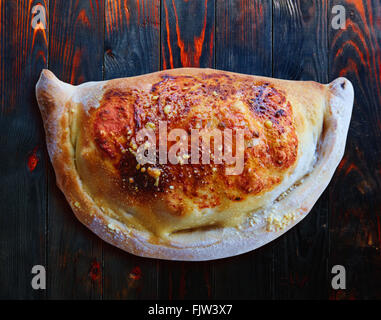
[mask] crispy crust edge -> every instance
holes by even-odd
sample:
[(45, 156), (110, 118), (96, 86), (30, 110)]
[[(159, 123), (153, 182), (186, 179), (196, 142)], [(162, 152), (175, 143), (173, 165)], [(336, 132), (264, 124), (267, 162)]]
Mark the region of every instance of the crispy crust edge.
[[(346, 139), (352, 111), (354, 94), (352, 85), (349, 80), (341, 77), (327, 84), (327, 108), (324, 120), (324, 130), (320, 145), (319, 157), (312, 172), (305, 178), (303, 183), (296, 187), (283, 199), (275, 203), (272, 209), (298, 213), (297, 218), (282, 230), (267, 232), (264, 225), (254, 229), (249, 226), (242, 226), (242, 228), (227, 228), (211, 231), (205, 231), (203, 235), (178, 237), (176, 241), (169, 243), (152, 242), (152, 238), (150, 234), (134, 229), (120, 223), (106, 215), (102, 211), (85, 191), (76, 169), (74, 158), (74, 150), (70, 140), (68, 104), (78, 88), (60, 81), (48, 70), (43, 70), (36, 86), (36, 94), (38, 103), (43, 119), (45, 129), (48, 152), (55, 171), (57, 184), (65, 196), (77, 218), (92, 231), (105, 241), (128, 252), (139, 256), (170, 260), (197, 261), (218, 259), (238, 255), (253, 250), (270, 242), (289, 230), (306, 216), (327, 186), (344, 154)], [(178, 69), (165, 72), (182, 72)], [(191, 72), (200, 72), (195, 67)], [(287, 85), (291, 85), (291, 81), (285, 81)], [(265, 77), (257, 77), (265, 80)]]

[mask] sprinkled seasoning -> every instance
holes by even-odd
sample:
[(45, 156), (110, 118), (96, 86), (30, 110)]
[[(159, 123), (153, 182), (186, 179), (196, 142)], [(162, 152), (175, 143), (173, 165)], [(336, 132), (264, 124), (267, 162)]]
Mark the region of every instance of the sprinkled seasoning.
[(151, 122), (147, 122), (145, 126), (148, 130), (150, 128), (151, 129), (155, 129), (156, 128), (155, 124)]
[(266, 128), (271, 128), (273, 124), (272, 123), (270, 120), (266, 120), (268, 121), (264, 121), (266, 122), (264, 123)]
[(170, 105), (166, 105), (163, 110), (166, 115), (167, 113), (167, 115), (171, 112), (172, 108)]
[(147, 171), (150, 176), (154, 178), (156, 178), (160, 177), (161, 173), (160, 169), (154, 168), (149, 167)]

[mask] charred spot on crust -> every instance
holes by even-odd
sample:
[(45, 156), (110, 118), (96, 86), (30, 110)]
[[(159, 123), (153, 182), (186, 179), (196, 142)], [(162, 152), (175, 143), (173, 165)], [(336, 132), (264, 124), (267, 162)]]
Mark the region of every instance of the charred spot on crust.
[(278, 110), (275, 112), (275, 117), (278, 118), (284, 115), (285, 113), (286, 112), (282, 109)]
[[(279, 91), (273, 87), (271, 87), (269, 83), (264, 83), (254, 87), (252, 91), (253, 91), (253, 96), (247, 100), (249, 104), (251, 110), (257, 115), (261, 117), (269, 117), (269, 115), (275, 111), (275, 113), (280, 106), (284, 104), (286, 100), (283, 94)], [(278, 116), (284, 115), (284, 111), (280, 111), (282, 112)]]

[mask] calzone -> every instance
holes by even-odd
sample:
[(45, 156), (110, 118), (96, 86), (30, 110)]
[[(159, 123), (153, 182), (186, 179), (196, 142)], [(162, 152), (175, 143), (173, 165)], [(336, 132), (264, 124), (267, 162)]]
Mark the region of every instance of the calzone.
[(135, 255), (174, 260), (211, 260), (240, 254), (257, 248), (280, 236), (306, 216), (328, 184), (343, 155), (352, 109), (354, 93), (350, 80), (339, 78), (326, 85), (310, 81), (290, 81), (201, 68), (180, 68), (133, 77), (96, 82), (89, 82), (76, 86), (59, 81), (50, 70), (43, 70), (36, 87), (37, 99), (44, 123), (48, 152), (55, 171), (57, 183), (78, 219), (105, 241)]

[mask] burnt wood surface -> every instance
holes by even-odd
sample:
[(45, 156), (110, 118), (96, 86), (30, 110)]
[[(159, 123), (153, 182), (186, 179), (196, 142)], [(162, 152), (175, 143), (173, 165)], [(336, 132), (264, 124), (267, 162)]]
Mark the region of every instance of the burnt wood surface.
[[(236, 0), (232, 1), (212, 0), (0, 0), (0, 143), (1, 147), (0, 238), (0, 299), (214, 299), (362, 299), (381, 298), (381, 26), (381, 3), (376, 0)], [(236, 257), (206, 262), (175, 262), (141, 258), (126, 253), (100, 240), (77, 220), (55, 182), (55, 176), (47, 154), (42, 123), (35, 97), (34, 88), (42, 68), (50, 68), (61, 80), (74, 84), (90, 81), (137, 75), (160, 70), (187, 66), (204, 67), (296, 80), (313, 80), (325, 83), (343, 75), (352, 81), (355, 91), (355, 101), (345, 154), (330, 184), (307, 217), (285, 235), (257, 250)], [(331, 268), (337, 264), (345, 266), (347, 273), (347, 290), (333, 290)], [(34, 265), (44, 265), (47, 272), (47, 290), (33, 290), (31, 269)], [(38, 4), (45, 6), (47, 18), (46, 28), (32, 28), (32, 7)], [(343, 5), (346, 10), (346, 29), (334, 29), (331, 24), (334, 5)]]

